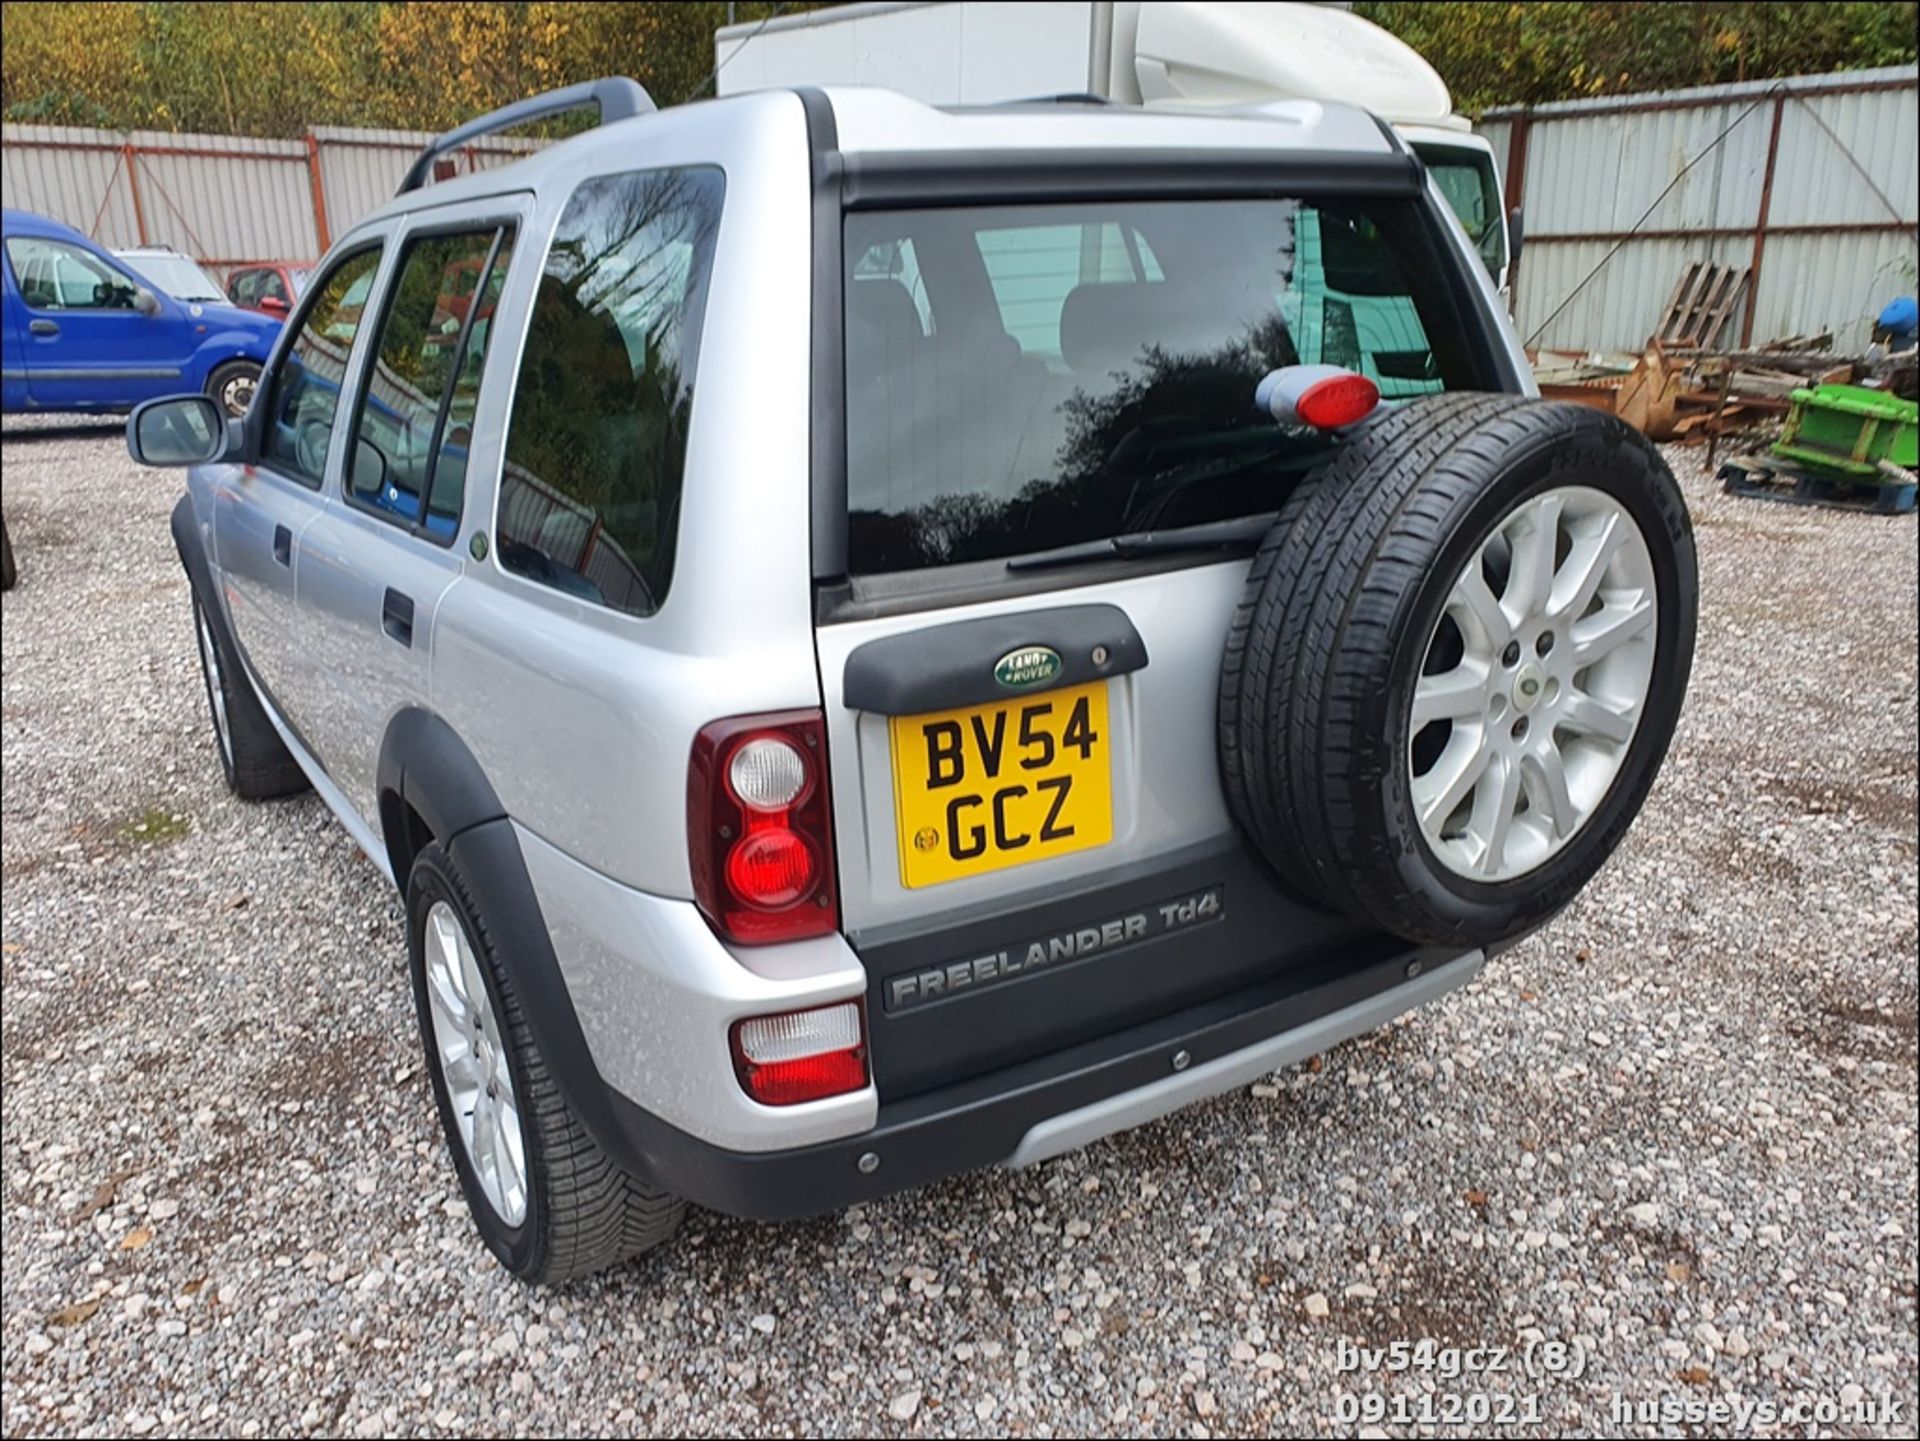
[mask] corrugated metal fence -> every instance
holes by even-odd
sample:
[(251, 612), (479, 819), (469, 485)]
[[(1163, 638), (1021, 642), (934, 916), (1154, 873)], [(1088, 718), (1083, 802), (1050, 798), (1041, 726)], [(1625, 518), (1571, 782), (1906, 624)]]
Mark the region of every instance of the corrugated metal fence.
[[(1920, 261), (1920, 68), (1905, 67), (1489, 111), (1478, 128), (1494, 144), (1510, 205), (1523, 205), (1527, 235), (1513, 295), (1521, 336), (1544, 348), (1636, 350), (1645, 342), (1690, 259), (1728, 263), (1753, 269), (1734, 339), (1757, 341), (1832, 328), (1841, 349), (1858, 349), (1884, 300), (1913, 290)], [(297, 141), (9, 124), (0, 128), (0, 196), (6, 205), (49, 214), (114, 246), (168, 244), (220, 269), (255, 260), (312, 260), (345, 228), (389, 198), (428, 133), (317, 127)], [(443, 163), (466, 169), (501, 163), (537, 147), (538, 141), (490, 137)]]
[[(0, 127), (0, 198), (7, 207), (34, 211), (65, 222), (113, 248), (147, 244), (172, 246), (219, 270), (258, 260), (312, 261), (348, 226), (392, 197), (406, 169), (432, 136), (423, 132), (316, 127), (298, 141), (143, 131), (123, 133), (88, 128), (10, 124)], [(464, 148), (436, 168), (441, 175), (499, 164), (538, 148), (540, 141), (491, 137)]]
[(1913, 293), (1920, 252), (1920, 67), (1902, 67), (1489, 111), (1477, 129), (1490, 140), (1502, 167), (1508, 205), (1522, 205), (1526, 232), (1513, 295), (1521, 337), (1544, 348), (1637, 351), (1653, 331), (1689, 260), (1748, 267), (1754, 272), (1727, 339), (1750, 343), (1831, 329), (1841, 351), (1864, 348), (1872, 319), (1893, 295)]

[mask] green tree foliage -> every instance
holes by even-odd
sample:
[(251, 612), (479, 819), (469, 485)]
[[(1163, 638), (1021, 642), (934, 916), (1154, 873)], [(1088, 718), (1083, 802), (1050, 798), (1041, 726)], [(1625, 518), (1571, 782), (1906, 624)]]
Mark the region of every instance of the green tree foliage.
[[(664, 105), (711, 92), (715, 30), (728, 21), (725, 3), (570, 3), (566, 0), (436, 0), (345, 0), (341, 3), (274, 3), (270, 0), (172, 0), (168, 3), (20, 3), (0, 6), (0, 110), (7, 120), (288, 137), (327, 124), (437, 130), (540, 90), (609, 74), (632, 74)], [(739, 3), (732, 8), (741, 23), (821, 7), (816, 4)]]
[[(0, 113), (13, 120), (291, 137), (318, 123), (438, 129), (544, 88), (607, 74), (634, 74), (663, 103), (678, 103), (702, 89), (713, 66), (713, 33), (728, 17), (724, 3), (575, 3), (571, 0), (338, 0), (334, 3), (274, 3), (264, 0), (97, 3), (93, 0), (14, 1), (0, 8)], [(1898, 63), (1915, 58), (1916, 4), (1809, 0), (1799, 3), (1661, 0), (1455, 0), (1361, 0), (1355, 10), (1406, 39), (1440, 69), (1461, 109)], [(738, 3), (740, 21), (818, 8), (819, 4)]]
[(1454, 3), (1411, 3), (1407, 0), (1361, 0), (1354, 9), (1419, 50), (1449, 83), (1456, 108), (1470, 114), (1500, 103), (1530, 103), (1913, 62), (1920, 9), (1915, 3), (1859, 3), (1855, 0), (1804, 0), (1800, 3), (1680, 3), (1670, 0), (1553, 0), (1531, 4), (1508, 0), (1458, 0)]

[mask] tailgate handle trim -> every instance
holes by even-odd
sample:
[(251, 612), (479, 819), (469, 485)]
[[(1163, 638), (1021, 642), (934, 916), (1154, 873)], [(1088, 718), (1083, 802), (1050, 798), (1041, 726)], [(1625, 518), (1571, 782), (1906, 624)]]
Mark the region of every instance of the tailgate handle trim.
[[(1149, 664), (1145, 644), (1126, 612), (1111, 604), (1087, 604), (961, 621), (915, 629), (864, 643), (848, 654), (843, 676), (843, 702), (850, 709), (888, 716), (916, 715), (1020, 698), (1130, 673)], [(1060, 662), (1048, 678), (1030, 685), (1010, 686), (996, 676), (1002, 662), (1028, 650), (1050, 651)]]

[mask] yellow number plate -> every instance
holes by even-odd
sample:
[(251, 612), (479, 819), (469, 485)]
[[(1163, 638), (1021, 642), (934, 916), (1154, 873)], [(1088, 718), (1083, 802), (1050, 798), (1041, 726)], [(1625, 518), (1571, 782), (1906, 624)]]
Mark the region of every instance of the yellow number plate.
[(918, 888), (1102, 845), (1112, 838), (1112, 817), (1107, 684), (1103, 681), (1019, 700), (891, 720), (891, 749), (903, 886)]

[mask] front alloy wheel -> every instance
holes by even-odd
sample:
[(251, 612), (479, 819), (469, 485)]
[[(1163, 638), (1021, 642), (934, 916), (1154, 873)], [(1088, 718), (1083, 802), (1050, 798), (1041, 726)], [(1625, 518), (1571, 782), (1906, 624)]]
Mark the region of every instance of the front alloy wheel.
[(204, 608), (196, 596), (193, 606), (197, 640), (217, 739), (226, 770), (231, 774), (234, 764), (234, 751), (231, 727), (227, 706), (225, 677), (221, 667), (218, 648), (211, 632)]

